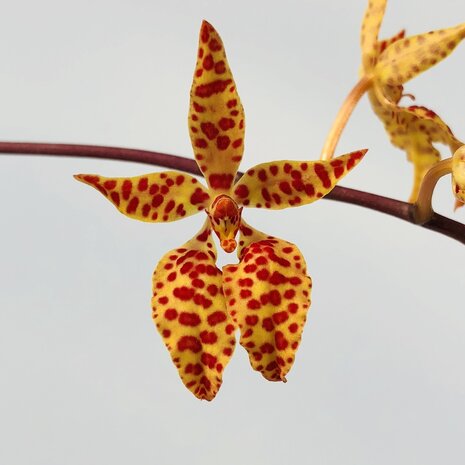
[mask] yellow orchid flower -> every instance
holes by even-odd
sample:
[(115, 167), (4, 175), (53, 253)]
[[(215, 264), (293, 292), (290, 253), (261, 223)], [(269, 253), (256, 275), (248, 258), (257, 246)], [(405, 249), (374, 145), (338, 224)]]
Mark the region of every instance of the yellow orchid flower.
[[(96, 188), (125, 215), (138, 220), (150, 222), (170, 222), (204, 211), (208, 215), (202, 229), (182, 246), (168, 252), (159, 262), (153, 276), (153, 318), (184, 384), (199, 399), (212, 400), (220, 387), (224, 370), (234, 350), (236, 327), (241, 331), (241, 343), (249, 353), (251, 365), (267, 379), (274, 381), (284, 380), (293, 363), (310, 303), (311, 279), (307, 276), (305, 260), (296, 246), (283, 240), (259, 232), (244, 222), (241, 217), (243, 207), (279, 209), (311, 203), (327, 194), (364, 156), (365, 150), (353, 152), (326, 162), (279, 161), (260, 164), (248, 170), (242, 178), (234, 182), (244, 148), (244, 112), (226, 57), (222, 40), (214, 28), (204, 20), (201, 27), (197, 60), (191, 92), (189, 116), (189, 130), (196, 161), (208, 184), (207, 189), (193, 177), (181, 172), (171, 171), (126, 178), (108, 178), (98, 175), (80, 174), (75, 178)], [(216, 266), (216, 250), (211, 235), (212, 229), (218, 237), (221, 247), (227, 252), (232, 252), (237, 248), (236, 237), (239, 233), (239, 264), (225, 266), (222, 273)]]
[(449, 146), (452, 154), (463, 144), (455, 137), (450, 129), (436, 113), (422, 106), (400, 107), (399, 103), (403, 95), (403, 84), (447, 57), (465, 36), (465, 23), (448, 29), (439, 30), (404, 38), (405, 30), (389, 39), (380, 41), (378, 35), (386, 6), (387, 0), (370, 0), (363, 20), (361, 32), (362, 66), (362, 75), (372, 80), (372, 84), (368, 91), (369, 98), (374, 111), (382, 121), (393, 145), (406, 151), (408, 159), (414, 164), (414, 177), (413, 186), (409, 201), (413, 203), (417, 200), (420, 184), (427, 171), (442, 158), (433, 144), (438, 142)]

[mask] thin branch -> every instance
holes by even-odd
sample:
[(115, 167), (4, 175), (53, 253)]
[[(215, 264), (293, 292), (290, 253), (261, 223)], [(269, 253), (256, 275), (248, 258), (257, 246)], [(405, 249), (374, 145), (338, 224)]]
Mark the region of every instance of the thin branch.
[(423, 224), (417, 224), (414, 217), (415, 207), (413, 204), (374, 194), (353, 189), (337, 186), (323, 198), (339, 201), (364, 207), (390, 215), (416, 225), (439, 233), (465, 244), (465, 225), (433, 212), (431, 219)]
[(180, 170), (200, 176), (202, 175), (195, 160), (173, 155), (163, 153), (144, 150), (126, 148), (102, 146), (69, 144), (41, 143), (13, 142), (0, 142), (0, 154), (42, 155), (66, 157), (77, 157), (107, 159), (127, 161), (159, 166)]
[[(165, 167), (184, 171), (196, 175), (201, 175), (195, 160), (173, 155), (144, 150), (113, 147), (66, 144), (53, 144), (10, 142), (0, 142), (0, 154), (43, 155), (54, 156), (77, 157), (121, 160)], [(393, 199), (353, 189), (336, 186), (325, 198), (331, 200), (354, 204), (390, 215), (411, 223), (415, 225), (414, 212), (414, 205)], [(465, 244), (465, 225), (450, 219), (434, 213), (431, 219), (420, 226), (437, 232)]]

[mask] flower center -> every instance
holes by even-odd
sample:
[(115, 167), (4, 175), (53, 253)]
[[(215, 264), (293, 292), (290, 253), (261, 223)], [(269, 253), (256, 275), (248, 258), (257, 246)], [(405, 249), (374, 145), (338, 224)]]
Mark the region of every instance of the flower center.
[(235, 237), (240, 227), (242, 207), (240, 209), (232, 198), (225, 194), (221, 194), (216, 197), (207, 211), (212, 228), (218, 236), (221, 246), (225, 252), (230, 253), (236, 249), (237, 245)]

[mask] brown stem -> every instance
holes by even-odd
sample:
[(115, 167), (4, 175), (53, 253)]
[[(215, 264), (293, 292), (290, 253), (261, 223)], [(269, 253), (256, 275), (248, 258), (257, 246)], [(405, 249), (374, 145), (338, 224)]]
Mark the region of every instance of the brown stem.
[(422, 224), (418, 224), (415, 220), (414, 213), (414, 205), (409, 203), (378, 195), (353, 189), (336, 186), (325, 198), (331, 200), (335, 200), (360, 206), (387, 214), (424, 228), (437, 232), (465, 244), (465, 225), (444, 216), (434, 213), (428, 221)]
[[(17, 142), (0, 142), (0, 153), (9, 154), (36, 155), (82, 157), (121, 160), (178, 169), (196, 175), (201, 175), (195, 160), (173, 155), (143, 150), (113, 147), (82, 145), (62, 144), (23, 143)], [(414, 205), (393, 199), (353, 189), (337, 186), (324, 198), (361, 206), (393, 216), (411, 223), (416, 224), (414, 217)], [(434, 213), (429, 221), (421, 225), (421, 226), (457, 240), (465, 245), (465, 225), (450, 219)], [(239, 177), (243, 174), (239, 173)]]
[(371, 76), (363, 76), (357, 83), (350, 92), (343, 103), (335, 119), (326, 139), (320, 158), (323, 160), (330, 160), (333, 156), (337, 145), (344, 129), (354, 109), (361, 98), (364, 94), (371, 86), (373, 81)]
[(116, 147), (87, 145), (67, 144), (43, 143), (13, 142), (0, 142), (0, 153), (11, 154), (34, 155), (46, 155), (50, 156), (96, 158), (119, 160), (134, 162), (177, 169), (197, 175), (202, 175), (195, 160), (179, 156), (144, 150)]

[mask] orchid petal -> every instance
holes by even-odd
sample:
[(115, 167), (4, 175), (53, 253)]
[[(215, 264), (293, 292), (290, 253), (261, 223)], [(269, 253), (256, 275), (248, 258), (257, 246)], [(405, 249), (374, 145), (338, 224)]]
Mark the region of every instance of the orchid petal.
[(361, 33), (361, 38), (362, 60), (363, 66), (366, 72), (370, 71), (375, 65), (379, 51), (378, 44), (378, 36), (382, 21), (384, 16), (387, 0), (370, 0), (362, 22)]
[(234, 180), (244, 149), (244, 114), (243, 109), (230, 68), (227, 61), (222, 40), (216, 30), (207, 22), (203, 21), (200, 34), (198, 56), (191, 92), (189, 119), (189, 129), (196, 160), (209, 185), (212, 190), (225, 193), (229, 192)]
[(296, 246), (286, 241), (262, 233), (243, 223), (241, 230), (239, 255), (240, 261), (238, 265), (228, 265), (223, 268), (224, 278), (224, 289), (228, 311), (240, 328), (241, 334), (240, 343), (247, 350), (251, 364), (254, 370), (260, 371), (265, 378), (271, 381), (286, 381), (285, 377), (294, 363), (296, 351), (300, 342), (310, 302), (311, 278), (306, 275), (306, 266), (304, 258)]
[(221, 386), (223, 370), (229, 362), (235, 346), (234, 324), (226, 309), (222, 288), (222, 273), (216, 266), (216, 252), (211, 236), (208, 219), (203, 228), (196, 236), (181, 247), (168, 252), (159, 262), (153, 276), (153, 295), (152, 302), (154, 322), (166, 345), (185, 385), (199, 399), (212, 400)]
[(259, 164), (248, 170), (233, 188), (234, 200), (240, 205), (259, 208), (280, 209), (307, 204), (319, 199), (330, 192), (341, 179), (354, 167), (360, 162), (367, 150), (361, 150), (341, 156), (329, 161), (314, 161), (308, 162), (284, 160)]
[(374, 69), (374, 73), (379, 84), (393, 86), (403, 84), (438, 63), (448, 56), (465, 36), (465, 23), (447, 29), (432, 31), (428, 33), (409, 37), (399, 40), (387, 47), (385, 51), (380, 56)]
[(408, 159), (414, 164), (414, 180), (409, 202), (415, 202), (417, 198), (421, 181), (428, 170), (442, 158), (439, 151), (434, 147), (433, 143), (441, 143), (449, 146), (452, 153), (462, 144), (454, 135), (446, 123), (434, 112), (423, 106), (397, 107), (397, 111), (382, 106), (374, 94), (370, 93), (370, 99), (374, 110), (382, 121), (393, 145), (407, 152)]
[(210, 197), (206, 189), (192, 176), (176, 171), (161, 172), (133, 177), (121, 178), (109, 178), (93, 174), (80, 174), (75, 176), (76, 179), (90, 185), (99, 191), (122, 213), (130, 218), (148, 222), (166, 222), (175, 221), (197, 213), (207, 208), (210, 202)]

